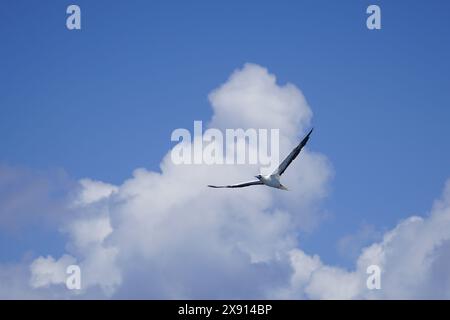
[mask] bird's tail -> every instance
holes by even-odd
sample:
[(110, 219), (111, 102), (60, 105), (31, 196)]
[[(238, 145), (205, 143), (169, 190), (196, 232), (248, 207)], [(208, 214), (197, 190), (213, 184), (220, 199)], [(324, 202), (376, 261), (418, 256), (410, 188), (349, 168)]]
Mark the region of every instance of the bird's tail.
[(283, 185), (281, 183), (279, 189), (287, 191), (289, 191), (289, 189)]

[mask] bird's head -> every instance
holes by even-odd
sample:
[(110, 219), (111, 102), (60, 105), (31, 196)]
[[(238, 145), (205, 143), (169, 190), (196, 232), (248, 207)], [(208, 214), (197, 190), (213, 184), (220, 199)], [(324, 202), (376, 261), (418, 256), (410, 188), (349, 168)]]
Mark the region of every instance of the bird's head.
[(259, 173), (259, 175), (256, 175), (255, 178), (259, 179), (260, 181), (262, 177)]

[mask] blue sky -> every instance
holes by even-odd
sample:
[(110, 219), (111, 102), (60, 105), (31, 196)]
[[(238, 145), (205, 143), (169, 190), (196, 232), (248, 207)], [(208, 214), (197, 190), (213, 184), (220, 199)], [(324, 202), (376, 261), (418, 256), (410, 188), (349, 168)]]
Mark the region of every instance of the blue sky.
[[(448, 41), (450, 5), (448, 1), (278, 1), (153, 1), (75, 1), (82, 9), (82, 31), (69, 31), (65, 27), (67, 1), (17, 1), (5, 2), (0, 12), (0, 163), (45, 172), (63, 169), (72, 180), (86, 177), (120, 185), (138, 166), (157, 171), (162, 158), (173, 145), (169, 136), (175, 128), (192, 128), (194, 120), (208, 121), (213, 113), (206, 97), (208, 93), (226, 80), (230, 73), (247, 62), (258, 63), (276, 75), (280, 84), (291, 82), (301, 89), (313, 111), (314, 136), (308, 147), (327, 156), (333, 166), (335, 175), (330, 185), (330, 193), (321, 205), (331, 216), (313, 231), (299, 238), (306, 253), (319, 253), (324, 262), (351, 267), (353, 262), (339, 252), (336, 243), (344, 236), (355, 233), (366, 223), (381, 232), (393, 227), (402, 219), (414, 214), (425, 215), (450, 175), (450, 150), (448, 146), (450, 110), (450, 45)], [(65, 249), (58, 233), (38, 224), (19, 234), (5, 230), (0, 233), (0, 262), (19, 260), (27, 250), (58, 255)], [(382, 30), (369, 32), (365, 24), (367, 6), (374, 3), (382, 8)]]

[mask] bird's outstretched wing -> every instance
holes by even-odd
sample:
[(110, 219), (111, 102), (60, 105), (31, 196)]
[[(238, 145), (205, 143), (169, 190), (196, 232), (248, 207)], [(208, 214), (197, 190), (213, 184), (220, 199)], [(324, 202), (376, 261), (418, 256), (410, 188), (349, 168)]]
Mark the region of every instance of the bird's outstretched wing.
[(260, 185), (264, 184), (259, 180), (255, 180), (257, 181), (244, 182), (244, 183), (230, 185), (218, 186), (212, 185), (208, 185), (208, 187), (215, 188), (239, 188), (246, 187), (254, 185)]
[(302, 149), (306, 144), (308, 141), (313, 129), (310, 130), (310, 131), (305, 137), (291, 152), (283, 161), (278, 167), (272, 174), (273, 175), (277, 175), (281, 176), (290, 164), (298, 155)]

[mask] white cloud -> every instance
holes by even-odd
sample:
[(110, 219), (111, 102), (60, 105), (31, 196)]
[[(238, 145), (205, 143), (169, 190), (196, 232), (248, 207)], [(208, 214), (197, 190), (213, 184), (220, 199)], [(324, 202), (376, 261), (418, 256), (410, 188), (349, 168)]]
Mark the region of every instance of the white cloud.
[[(291, 293), (291, 297), (306, 297), (316, 299), (371, 299), (375, 298), (388, 299), (416, 299), (431, 298), (446, 299), (450, 298), (450, 276), (448, 272), (450, 265), (450, 179), (446, 185), (442, 198), (435, 203), (429, 216), (425, 218), (414, 216), (410, 217), (399, 223), (396, 227), (385, 234), (382, 240), (369, 246), (363, 250), (356, 263), (356, 269), (352, 271), (343, 270), (336, 267), (323, 265), (317, 257), (312, 258), (306, 255), (302, 251), (294, 250), (291, 254), (291, 259), (294, 270), (289, 289), (281, 291), (281, 295), (287, 291)], [(378, 265), (382, 270), (381, 285), (381, 290), (368, 290), (366, 286), (367, 275), (366, 270), (368, 266), (373, 264)]]
[(97, 217), (92, 217), (90, 216), (82, 219), (78, 219), (74, 221), (67, 226), (66, 230), (70, 235), (74, 244), (75, 244), (77, 248), (86, 249), (90, 246), (98, 243), (102, 243), (105, 238), (113, 231), (110, 225), (109, 216), (100, 215)]
[(234, 72), (230, 77), (227, 82), (211, 93), (209, 97), (214, 113), (211, 126), (219, 128), (270, 128), (281, 129), (281, 134), (291, 139), (299, 133), (299, 129), (303, 129), (308, 126), (312, 117), (312, 112), (300, 90), (292, 84), (278, 85), (275, 76), (269, 73), (267, 69), (255, 64), (246, 63), (243, 68)]
[[(356, 261), (354, 271), (324, 264), (318, 255), (310, 256), (300, 249), (296, 239), (300, 230), (311, 230), (321, 219), (320, 200), (326, 196), (332, 170), (326, 156), (308, 150), (313, 144), (309, 145), (283, 176), (284, 182), (292, 191), (287, 192), (261, 187), (233, 190), (215, 190), (206, 188), (206, 184), (235, 182), (247, 179), (258, 172), (257, 166), (244, 165), (240, 166), (174, 165), (170, 160), (170, 151), (162, 160), (160, 173), (137, 168), (130, 179), (116, 186), (88, 179), (80, 180), (80, 195), (71, 203), (72, 215), (61, 225), (61, 231), (68, 236), (67, 253), (59, 259), (38, 257), (31, 265), (31, 285), (45, 296), (66, 295), (52, 289), (63, 281), (62, 267), (76, 259), (82, 270), (82, 297), (151, 298), (342, 298), (392, 298), (449, 297), (450, 281), (448, 274), (450, 255), (450, 181), (441, 200), (436, 202), (430, 215), (424, 218), (414, 217), (406, 219), (383, 236), (382, 240), (363, 249)], [(264, 68), (250, 63), (234, 72), (227, 82), (209, 95), (214, 112), (211, 126), (221, 128), (232, 127), (281, 128), (281, 157), (286, 154), (308, 128), (313, 115), (300, 90), (292, 85), (278, 85), (276, 79)], [(366, 267), (376, 263), (382, 268), (382, 290), (369, 291), (366, 287)], [(24, 290), (18, 277), (6, 285)], [(8, 291), (5, 284), (0, 293)]]
[(0, 299), (35, 299), (45, 297), (45, 293), (41, 292), (36, 292), (36, 290), (30, 290), (30, 273), (29, 266), (25, 263), (8, 264), (4, 263), (0, 265)]
[[(68, 252), (79, 259), (83, 274), (89, 275), (88, 281), (83, 281), (85, 289), (100, 286), (105, 293), (125, 296), (140, 293), (144, 296), (164, 298), (191, 297), (250, 297), (268, 295), (272, 285), (288, 281), (288, 252), (294, 248), (300, 220), (311, 226), (318, 222), (316, 204), (324, 195), (332, 171), (324, 156), (306, 150), (291, 169), (286, 183), (297, 193), (277, 194), (277, 190), (258, 188), (236, 190), (213, 190), (206, 187), (210, 183), (224, 183), (245, 180), (258, 173), (258, 167), (249, 165), (234, 166), (174, 165), (170, 160), (170, 151), (163, 159), (160, 173), (137, 169), (129, 180), (118, 187), (87, 179), (81, 181), (81, 192), (73, 207), (77, 214), (61, 228), (69, 235)], [(284, 156), (307, 129), (312, 113), (301, 92), (294, 85), (279, 86), (267, 69), (248, 63), (240, 70), (235, 71), (228, 81), (210, 95), (214, 116), (211, 126), (250, 128), (279, 128), (282, 139), (281, 151)], [(278, 200), (283, 200), (284, 207), (276, 207)], [(294, 214), (292, 208), (305, 209)], [(283, 273), (275, 272), (276, 268), (286, 269)], [(261, 276), (268, 282), (261, 284)], [(305, 182), (310, 188), (302, 187)]]
[(117, 191), (117, 187), (116, 186), (99, 181), (95, 181), (90, 179), (81, 179), (79, 183), (80, 183), (81, 187), (81, 191), (79, 192), (78, 199), (74, 200), (76, 205), (87, 205), (109, 197), (113, 193)]
[(65, 284), (67, 275), (66, 272), (68, 266), (75, 264), (76, 261), (75, 258), (69, 255), (63, 255), (61, 258), (55, 261), (53, 257), (49, 256), (45, 258), (44, 257), (40, 257), (33, 261), (33, 262), (30, 266), (31, 274), (30, 285), (34, 288), (47, 287), (51, 285), (58, 284)]
[(376, 295), (377, 297), (392, 298), (450, 298), (450, 275), (442, 270), (449, 270), (450, 266), (450, 179), (446, 185), (441, 199), (435, 202), (430, 214), (426, 218), (416, 217), (411, 217), (403, 221), (395, 228), (386, 234), (381, 242), (373, 245), (364, 250), (358, 261), (358, 268), (362, 267), (371, 261), (379, 263), (383, 271), (384, 289)]

